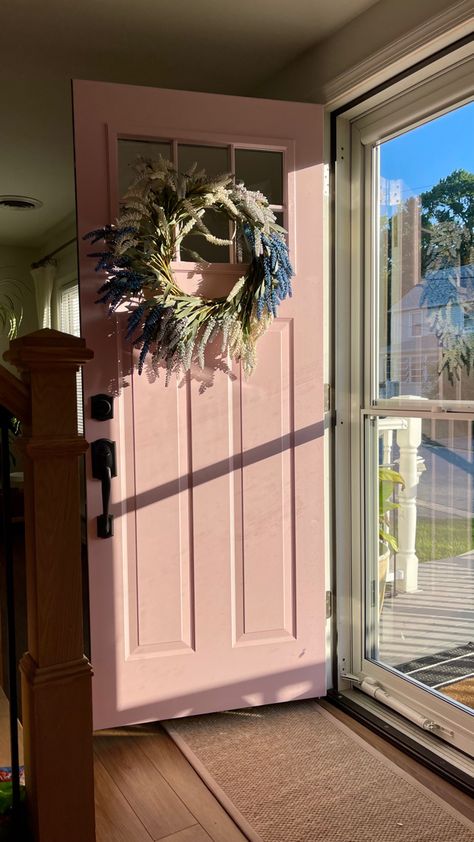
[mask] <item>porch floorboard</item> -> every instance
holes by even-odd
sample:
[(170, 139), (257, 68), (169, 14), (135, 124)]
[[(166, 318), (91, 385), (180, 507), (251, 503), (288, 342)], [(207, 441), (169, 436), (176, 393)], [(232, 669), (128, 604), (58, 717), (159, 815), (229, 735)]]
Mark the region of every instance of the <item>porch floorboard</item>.
[(418, 591), (410, 593), (401, 593), (384, 601), (380, 620), (379, 661), (393, 666), (415, 660), (469, 643), (474, 641), (474, 551), (461, 556), (420, 563), (418, 571)]

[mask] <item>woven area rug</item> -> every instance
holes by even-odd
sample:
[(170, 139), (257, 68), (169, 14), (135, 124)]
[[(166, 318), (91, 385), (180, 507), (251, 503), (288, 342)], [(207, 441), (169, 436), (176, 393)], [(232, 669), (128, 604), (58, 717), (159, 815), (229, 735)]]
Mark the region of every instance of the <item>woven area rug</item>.
[(251, 842), (397, 842), (474, 842), (474, 825), (365, 742), (314, 701), (298, 702), (188, 718), (163, 724), (196, 769)]

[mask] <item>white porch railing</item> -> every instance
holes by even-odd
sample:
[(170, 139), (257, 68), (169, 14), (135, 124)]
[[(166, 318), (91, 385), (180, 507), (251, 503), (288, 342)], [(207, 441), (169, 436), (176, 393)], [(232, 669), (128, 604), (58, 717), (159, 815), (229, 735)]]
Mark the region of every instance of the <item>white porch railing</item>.
[[(422, 436), (422, 419), (414, 417), (386, 417), (378, 419), (378, 430), (382, 440), (382, 464), (387, 467), (393, 465), (393, 447), (395, 439), (399, 449), (398, 470), (406, 485), (398, 490), (398, 529), (397, 536), (398, 550), (395, 555), (394, 566), (397, 590), (405, 593), (418, 590), (418, 558), (416, 553), (417, 505), (417, 489), (421, 473), (425, 469), (424, 461), (418, 454)], [(393, 570), (389, 580), (394, 578)]]

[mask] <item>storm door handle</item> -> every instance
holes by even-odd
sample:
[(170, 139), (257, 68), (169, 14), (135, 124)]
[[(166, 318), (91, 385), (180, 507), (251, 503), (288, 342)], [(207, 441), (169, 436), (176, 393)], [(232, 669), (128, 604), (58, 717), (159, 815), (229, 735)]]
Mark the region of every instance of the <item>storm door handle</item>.
[(115, 442), (108, 439), (98, 439), (91, 444), (92, 470), (93, 477), (101, 481), (102, 501), (102, 505), (103, 513), (97, 517), (97, 536), (100, 538), (108, 538), (113, 536), (113, 515), (109, 514), (111, 487), (111, 478), (117, 476), (116, 467), (116, 459)]

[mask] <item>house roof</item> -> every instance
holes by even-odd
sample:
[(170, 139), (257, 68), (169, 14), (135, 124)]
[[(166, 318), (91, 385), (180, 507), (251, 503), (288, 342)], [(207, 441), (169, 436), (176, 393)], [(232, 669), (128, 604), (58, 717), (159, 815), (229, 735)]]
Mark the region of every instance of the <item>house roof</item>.
[(407, 312), (425, 307), (442, 307), (450, 303), (474, 303), (474, 264), (467, 264), (456, 269), (456, 273), (451, 269), (440, 269), (428, 271), (421, 283), (414, 286), (397, 302), (390, 309), (391, 313)]

